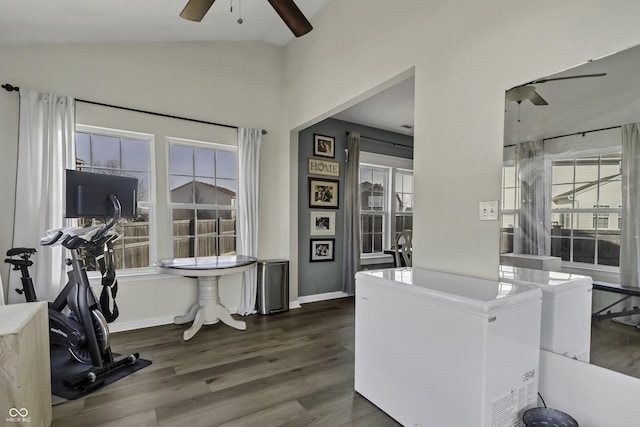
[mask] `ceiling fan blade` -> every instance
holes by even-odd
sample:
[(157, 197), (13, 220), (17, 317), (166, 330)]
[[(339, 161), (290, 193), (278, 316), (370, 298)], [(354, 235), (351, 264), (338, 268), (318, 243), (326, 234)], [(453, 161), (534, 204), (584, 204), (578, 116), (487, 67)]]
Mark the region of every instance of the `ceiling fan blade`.
[(180, 14), (182, 18), (193, 21), (200, 22), (206, 14), (210, 7), (211, 7), (215, 0), (189, 0)]
[(545, 83), (546, 82), (562, 80), (577, 79), (583, 78), (602, 77), (606, 76), (606, 73), (597, 73), (595, 74), (591, 74), (579, 75), (562, 77), (550, 78), (545, 78), (541, 79), (531, 82), (531, 84)]
[(548, 105), (548, 102), (541, 97), (537, 92), (533, 91), (529, 96), (529, 100), (535, 105)]
[(530, 85), (525, 86), (518, 86), (511, 89), (506, 92), (506, 100), (513, 101), (519, 103), (525, 100), (529, 100), (535, 105), (548, 105), (548, 103), (535, 91), (535, 87)]
[(297, 37), (303, 36), (312, 30), (312, 26), (294, 2), (293, 0), (268, 0), (271, 5), (280, 16), (281, 18), (293, 33)]

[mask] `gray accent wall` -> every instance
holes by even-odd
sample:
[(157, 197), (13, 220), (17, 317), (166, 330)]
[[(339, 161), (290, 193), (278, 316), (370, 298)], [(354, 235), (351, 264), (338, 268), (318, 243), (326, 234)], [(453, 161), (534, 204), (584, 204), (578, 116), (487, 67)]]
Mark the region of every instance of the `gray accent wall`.
[[(298, 175), (299, 183), (298, 198), (299, 274), (298, 296), (308, 296), (341, 291), (341, 283), (343, 232), (344, 181), (346, 161), (346, 154), (347, 132), (358, 132), (362, 135), (361, 142), (361, 151), (413, 159), (413, 150), (406, 149), (366, 138), (370, 137), (400, 144), (413, 146), (413, 137), (334, 119), (327, 119), (299, 132), (299, 170)], [(309, 208), (309, 177), (336, 179), (334, 178), (308, 174), (308, 158), (314, 158), (339, 162), (340, 166), (339, 189), (339, 209)], [(336, 213), (336, 231), (335, 236), (310, 236), (310, 211), (332, 211)], [(334, 261), (310, 262), (311, 239), (334, 239)], [(335, 138), (335, 159), (313, 156), (313, 149), (314, 133)]]

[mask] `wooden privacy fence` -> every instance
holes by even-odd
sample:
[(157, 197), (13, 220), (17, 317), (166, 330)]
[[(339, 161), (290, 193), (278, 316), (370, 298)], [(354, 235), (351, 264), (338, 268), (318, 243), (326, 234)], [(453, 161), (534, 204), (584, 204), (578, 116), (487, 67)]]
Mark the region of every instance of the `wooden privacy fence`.
[[(194, 219), (173, 220), (173, 256), (177, 258), (200, 256), (215, 256), (218, 247), (218, 255), (226, 255), (235, 254), (236, 250), (235, 219), (203, 219), (195, 221)], [(149, 222), (129, 222), (124, 225), (125, 232), (123, 237), (114, 242), (114, 258), (117, 269), (128, 268), (144, 268), (149, 266)], [(217, 223), (221, 232), (217, 233)]]

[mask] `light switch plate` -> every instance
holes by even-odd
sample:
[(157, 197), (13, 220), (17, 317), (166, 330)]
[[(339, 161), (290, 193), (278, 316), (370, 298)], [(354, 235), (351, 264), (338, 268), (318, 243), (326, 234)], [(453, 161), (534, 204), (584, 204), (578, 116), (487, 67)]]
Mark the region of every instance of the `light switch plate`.
[(483, 221), (498, 220), (498, 201), (484, 201), (479, 203), (479, 220)]

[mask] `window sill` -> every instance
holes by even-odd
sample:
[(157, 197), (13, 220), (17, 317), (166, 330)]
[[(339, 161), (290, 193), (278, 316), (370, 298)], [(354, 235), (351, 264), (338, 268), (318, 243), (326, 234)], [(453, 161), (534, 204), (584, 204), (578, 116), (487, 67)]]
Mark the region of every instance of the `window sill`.
[[(153, 269), (148, 269), (135, 272), (120, 272), (116, 274), (116, 278), (119, 284), (134, 282), (138, 282), (154, 280), (154, 281), (172, 278), (173, 276), (157, 272)], [(101, 277), (96, 274), (89, 274), (89, 281), (92, 286), (97, 286), (101, 285)]]
[(394, 263), (394, 257), (389, 254), (364, 254), (360, 256), (360, 261), (362, 266), (379, 264)]

